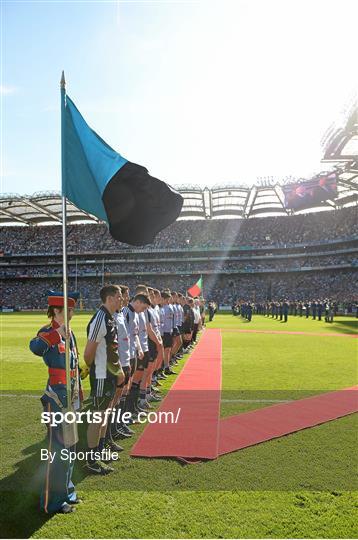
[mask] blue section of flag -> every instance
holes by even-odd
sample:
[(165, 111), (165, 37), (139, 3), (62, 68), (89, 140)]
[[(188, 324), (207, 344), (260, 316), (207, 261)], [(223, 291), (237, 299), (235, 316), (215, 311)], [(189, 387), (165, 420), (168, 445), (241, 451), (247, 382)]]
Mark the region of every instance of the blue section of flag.
[(127, 163), (126, 159), (116, 152), (90, 128), (70, 98), (66, 95), (65, 117), (63, 138), (64, 150), (63, 157), (64, 161), (62, 191), (63, 195), (81, 209), (103, 220), (109, 222), (102, 200), (102, 195), (106, 186), (113, 176)]

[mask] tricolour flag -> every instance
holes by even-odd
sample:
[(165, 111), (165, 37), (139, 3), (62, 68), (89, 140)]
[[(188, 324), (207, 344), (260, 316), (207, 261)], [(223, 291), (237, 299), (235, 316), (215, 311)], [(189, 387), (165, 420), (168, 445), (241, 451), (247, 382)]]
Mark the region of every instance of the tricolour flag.
[(130, 162), (114, 150), (89, 127), (71, 99), (63, 93), (64, 102), (62, 124), (62, 194), (79, 208), (107, 222), (111, 234), (116, 240), (135, 245), (152, 243), (157, 233), (175, 221), (180, 214), (183, 203), (183, 199), (181, 195), (164, 182), (149, 175), (145, 167)]
[(196, 297), (200, 295), (202, 291), (203, 287), (203, 280), (201, 275), (199, 279), (192, 287), (190, 287), (187, 292), (192, 297)]

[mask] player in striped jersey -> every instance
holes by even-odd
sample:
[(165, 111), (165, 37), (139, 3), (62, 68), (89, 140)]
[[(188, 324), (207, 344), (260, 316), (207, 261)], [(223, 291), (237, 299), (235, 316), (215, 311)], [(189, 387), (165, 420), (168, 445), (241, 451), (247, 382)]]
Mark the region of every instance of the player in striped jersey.
[[(149, 298), (143, 294), (136, 294), (136, 295), (127, 306), (123, 308), (123, 313), (128, 329), (130, 341), (131, 371), (131, 376), (128, 384), (125, 410), (132, 413), (135, 418), (137, 412), (143, 410), (138, 408), (139, 389), (144, 370), (142, 367), (145, 361), (145, 357), (139, 334), (140, 330), (140, 314), (146, 311), (146, 310), (150, 304)], [(137, 369), (139, 365), (141, 369)]]
[(205, 301), (203, 297), (200, 297), (199, 300), (200, 303), (199, 304), (200, 308), (201, 320), (200, 328), (202, 329), (205, 325), (206, 311)]
[[(124, 379), (124, 374), (120, 363), (118, 349), (118, 338), (117, 325), (112, 315), (121, 307), (121, 292), (118, 286), (112, 285), (107, 285), (101, 288), (100, 295), (103, 304), (92, 318), (87, 328), (88, 341), (84, 353), (84, 360), (90, 368), (90, 375), (92, 410), (100, 412), (103, 420), (101, 423), (89, 423), (87, 433), (87, 439), (89, 451), (97, 451), (101, 452), (104, 450), (108, 416), (105, 412), (112, 407), (116, 386), (121, 385)], [(100, 474), (107, 474), (114, 469), (104, 465), (101, 461), (91, 458), (86, 461), (86, 467), (91, 473)], [(116, 452), (123, 449), (115, 444), (112, 440), (108, 440), (109, 449)]]
[(172, 303), (174, 311), (174, 331), (173, 335), (174, 337), (173, 341), (172, 356), (172, 362), (176, 364), (178, 359), (182, 358), (182, 356), (179, 352), (182, 346), (182, 309), (179, 303), (179, 293), (175, 292), (172, 292)]
[[(122, 295), (122, 306), (121, 313), (126, 329), (128, 337), (129, 368), (129, 374), (120, 390), (120, 395), (117, 407), (123, 413), (129, 410), (129, 394), (133, 376), (136, 366), (137, 356), (138, 354), (142, 355), (138, 336), (135, 330), (136, 326), (136, 312), (133, 311), (133, 317), (130, 317), (129, 313), (132, 313), (128, 308), (130, 297), (129, 287), (125, 285), (119, 285)], [(128, 423), (123, 422), (120, 420), (116, 425), (115, 437), (126, 438), (132, 436), (135, 432), (129, 427)], [(133, 419), (131, 419), (129, 423), (133, 423)]]
[[(124, 391), (128, 384), (131, 375), (130, 354), (130, 342), (128, 330), (122, 311), (118, 310), (114, 315), (117, 324), (118, 336), (118, 348), (120, 361), (125, 377), (125, 378), (121, 385), (117, 385), (117, 388), (114, 400), (114, 407), (123, 413), (124, 409), (125, 401)], [(112, 437), (128, 438), (135, 432), (122, 422), (113, 422), (111, 425), (111, 429)], [(124, 303), (128, 304), (129, 296), (129, 288), (123, 285), (119, 285), (122, 295), (121, 307), (124, 307)]]
[[(149, 349), (150, 345), (149, 339), (154, 343), (155, 351), (157, 346), (160, 344), (158, 338), (153, 329), (150, 320), (150, 316), (148, 310), (140, 314), (139, 323), (139, 337), (144, 354), (144, 357), (142, 361), (138, 362), (136, 372), (133, 379), (133, 386), (138, 383), (139, 387), (139, 396), (138, 407), (144, 411), (152, 407), (147, 400), (147, 390), (150, 385), (151, 374), (153, 370), (154, 366), (151, 365), (156, 359), (151, 355), (155, 353)], [(138, 285), (136, 288), (136, 294), (142, 294), (146, 296), (148, 300), (148, 304), (147, 309), (150, 305), (149, 292), (147, 286), (143, 285)]]
[(177, 298), (177, 307), (179, 314), (179, 327), (178, 325), (180, 336), (180, 346), (177, 353), (179, 358), (183, 358), (183, 326), (184, 320), (183, 299), (183, 295), (182, 293), (178, 293)]
[(173, 307), (170, 302), (171, 300), (171, 296), (170, 292), (164, 291), (161, 294), (163, 301), (162, 305), (164, 321), (163, 319), (163, 329), (162, 327), (163, 335), (164, 359), (164, 374), (169, 376), (176, 373), (170, 368), (171, 353), (173, 342), (174, 316), (174, 312)]
[(148, 366), (147, 381), (146, 399), (148, 402), (155, 401), (161, 401), (162, 398), (152, 385), (154, 373), (156, 368), (158, 356), (162, 350), (162, 339), (160, 333), (160, 317), (158, 311), (155, 309), (156, 305), (156, 297), (154, 293), (154, 289), (148, 286), (149, 297), (151, 304), (147, 310), (149, 322), (158, 341), (154, 342), (149, 336), (149, 351), (153, 362), (150, 362)]
[(183, 341), (184, 351), (187, 352), (192, 348), (191, 343), (193, 329), (194, 321), (194, 313), (192, 308), (194, 303), (193, 299), (185, 296), (183, 304), (184, 315), (183, 330)]
[(164, 291), (160, 292), (159, 291), (160, 300), (158, 306), (159, 310), (160, 324), (160, 332), (163, 344), (163, 358), (161, 363), (159, 367), (158, 366), (157, 380), (165, 380), (167, 377), (164, 372), (166, 365), (165, 355), (164, 342), (164, 322), (165, 318), (164, 305), (164, 299), (162, 295)]
[(158, 354), (157, 355), (156, 364), (154, 370), (154, 382), (153, 380), (155, 386), (161, 386), (159, 379), (166, 378), (163, 374), (164, 360), (164, 352), (162, 334), (163, 323), (164, 319), (161, 306), (162, 300), (160, 291), (157, 289), (153, 289), (153, 298), (154, 312), (156, 320), (155, 329), (154, 329), (161, 341), (161, 346), (157, 350)]

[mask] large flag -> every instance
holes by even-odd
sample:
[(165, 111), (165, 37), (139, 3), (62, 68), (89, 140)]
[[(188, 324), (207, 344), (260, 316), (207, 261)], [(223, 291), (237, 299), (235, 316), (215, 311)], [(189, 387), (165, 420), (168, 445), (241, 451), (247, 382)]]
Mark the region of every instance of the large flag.
[(200, 295), (202, 291), (203, 287), (203, 280), (201, 275), (199, 279), (192, 287), (190, 287), (187, 292), (192, 297), (196, 297)]
[(157, 233), (175, 221), (180, 214), (183, 203), (183, 199), (181, 195), (164, 182), (149, 175), (145, 167), (130, 162), (114, 150), (89, 127), (71, 99), (63, 93), (64, 105), (62, 109), (62, 142), (63, 146), (62, 161), (62, 194), (79, 208), (107, 222), (111, 234), (116, 240), (135, 245), (142, 245), (152, 243)]

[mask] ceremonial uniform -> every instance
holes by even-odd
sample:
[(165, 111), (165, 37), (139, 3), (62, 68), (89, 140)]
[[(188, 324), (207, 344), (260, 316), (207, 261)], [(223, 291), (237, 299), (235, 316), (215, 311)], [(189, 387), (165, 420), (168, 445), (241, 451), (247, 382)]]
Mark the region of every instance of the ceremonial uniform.
[(323, 305), (321, 301), (319, 301), (317, 305), (318, 319), (320, 322), (322, 318), (323, 306)]
[(287, 322), (288, 318), (289, 309), (289, 305), (287, 301), (284, 301), (282, 305), (283, 312), (284, 322)]
[[(49, 457), (46, 466), (45, 479), (40, 499), (40, 508), (46, 513), (67, 512), (69, 504), (76, 503), (77, 497), (72, 479), (74, 463), (67, 459), (61, 459), (61, 451), (66, 448), (70, 451), (75, 451), (75, 444), (70, 444), (64, 437), (63, 427), (60, 423), (54, 427), (49, 424), (47, 426), (48, 449), (54, 457), (51, 463)], [(46, 413), (66, 412), (67, 406), (65, 340), (57, 330), (60, 325), (53, 319), (52, 322), (39, 330), (36, 337), (30, 341), (30, 350), (36, 355), (42, 357), (47, 367), (49, 376), (44, 394), (41, 398), (41, 402)], [(79, 373), (78, 354), (75, 336), (71, 331), (70, 338), (70, 374), (73, 410), (79, 409), (82, 399), (82, 394)], [(48, 299), (48, 305), (61, 308), (64, 302), (62, 293), (51, 293)], [(72, 294), (68, 299), (68, 307), (74, 307), (78, 295)]]
[(211, 303), (213, 302), (209, 302), (208, 308), (209, 312), (209, 321), (211, 322), (213, 320), (215, 312), (214, 307), (215, 306)]

